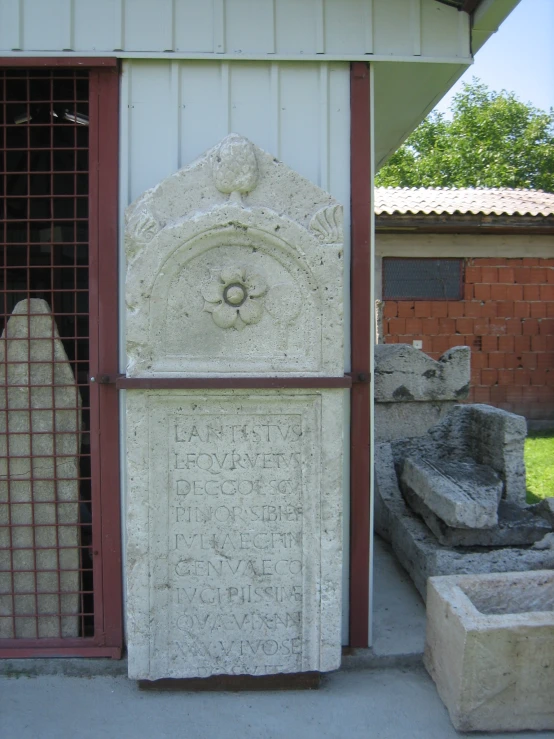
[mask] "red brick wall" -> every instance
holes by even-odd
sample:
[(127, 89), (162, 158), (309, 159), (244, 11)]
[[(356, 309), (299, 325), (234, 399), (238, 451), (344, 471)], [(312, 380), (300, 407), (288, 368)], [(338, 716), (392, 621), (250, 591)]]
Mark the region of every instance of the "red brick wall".
[(415, 339), (423, 340), (423, 350), (436, 360), (449, 348), (459, 345), (471, 346), (471, 402), (488, 403), (525, 416), (530, 419), (554, 419), (554, 259), (526, 258), (516, 259), (476, 258), (465, 260), (464, 299), (459, 301), (386, 301), (384, 305), (383, 332), (385, 343), (411, 343)]

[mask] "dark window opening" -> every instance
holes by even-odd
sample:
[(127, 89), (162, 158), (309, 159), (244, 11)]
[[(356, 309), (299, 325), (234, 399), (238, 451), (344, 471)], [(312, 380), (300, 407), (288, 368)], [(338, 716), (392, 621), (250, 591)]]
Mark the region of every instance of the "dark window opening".
[[(4, 638), (60, 638), (70, 636), (86, 637), (94, 634), (90, 433), (89, 350), (89, 210), (88, 206), (89, 128), (89, 74), (87, 70), (8, 68), (0, 71), (0, 329), (3, 333), (14, 308), (21, 301), (37, 298), (47, 301), (69, 361), (80, 396), (81, 427), (78, 478), (78, 520), (64, 520), (65, 483), (57, 465), (48, 501), (40, 500), (46, 487), (39, 474), (32, 477), (27, 500), (19, 500), (16, 485), (10, 478), (10, 442), (3, 443), (2, 455), (8, 474), (0, 499), (0, 524), (8, 531), (0, 541), (1, 574), (0, 583), (0, 635)], [(30, 412), (30, 457), (38, 456), (34, 420)], [(54, 551), (55, 565), (41, 564), (48, 561), (43, 550)], [(18, 531), (16, 517), (19, 509), (25, 522)], [(19, 548), (27, 533), (24, 558)], [(70, 527), (78, 529), (77, 539), (71, 539)], [(68, 557), (78, 547), (78, 557)], [(50, 412), (57, 414), (54, 400)], [(2, 435), (16, 433), (8, 428)], [(3, 371), (7, 377), (8, 360)], [(76, 572), (72, 580), (67, 572)]]
[(388, 257), (382, 259), (383, 291), (383, 300), (460, 300), (463, 296), (463, 282), (462, 259), (450, 258), (435, 259), (431, 258), (404, 258)]

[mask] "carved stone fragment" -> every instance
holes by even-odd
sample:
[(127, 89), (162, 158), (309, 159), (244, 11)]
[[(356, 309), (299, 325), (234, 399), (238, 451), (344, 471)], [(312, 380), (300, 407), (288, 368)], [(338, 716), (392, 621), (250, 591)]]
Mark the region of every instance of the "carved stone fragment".
[(20, 301), (15, 307), (0, 340), (0, 384), (5, 387), (0, 394), (0, 535), (3, 547), (0, 559), (0, 638), (74, 637), (79, 635), (80, 590), (79, 537), (79, 456), (81, 421), (80, 398), (73, 374), (48, 305), (44, 300), (33, 299)]
[(410, 457), (405, 460), (401, 480), (405, 486), (447, 525), (455, 528), (484, 529), (490, 528), (498, 523), (498, 506), (502, 493), (502, 482), (497, 474), (489, 467), (477, 464), (471, 460), (458, 461), (429, 460), (424, 458), (416, 459)]
[[(343, 391), (331, 389), (254, 390), (246, 390), (131, 390), (127, 392), (127, 458), (129, 483), (127, 580), (129, 676), (136, 679), (206, 677), (213, 675), (260, 675), (334, 670), (341, 664), (341, 635)], [(342, 244), (341, 207), (333, 198), (242, 137), (233, 133), (188, 167), (168, 178), (128, 208), (128, 223), (141, 222), (147, 212), (162, 226), (148, 242), (132, 228), (127, 234), (127, 376), (152, 378), (175, 377), (317, 377), (343, 375)]]

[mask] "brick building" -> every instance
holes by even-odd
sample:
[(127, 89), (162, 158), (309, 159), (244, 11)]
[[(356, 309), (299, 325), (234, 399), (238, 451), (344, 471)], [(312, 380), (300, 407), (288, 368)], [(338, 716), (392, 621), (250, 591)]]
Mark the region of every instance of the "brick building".
[(376, 296), (383, 301), (379, 310), (379, 340), (385, 343), (411, 343), (436, 359), (452, 346), (466, 345), (472, 348), (471, 401), (487, 403), (524, 415), (530, 420), (549, 420), (554, 418), (554, 193), (505, 189), (377, 188), (375, 200), (376, 232)]

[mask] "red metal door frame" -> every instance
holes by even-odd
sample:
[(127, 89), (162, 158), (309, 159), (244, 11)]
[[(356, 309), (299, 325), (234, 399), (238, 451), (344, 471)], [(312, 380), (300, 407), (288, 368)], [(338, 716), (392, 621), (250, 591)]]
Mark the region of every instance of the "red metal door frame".
[(351, 438), (350, 442), (351, 464), (350, 502), (351, 506), (350, 527), (350, 580), (349, 643), (351, 647), (368, 647), (369, 633), (370, 525), (370, 394), (372, 390), (370, 340), (372, 308), (370, 304), (372, 267), (370, 257), (372, 196), (371, 185), (371, 96), (369, 63), (355, 61), (351, 66), (351, 307), (351, 356), (352, 376), (359, 381), (353, 383), (351, 393)]
[[(62, 67), (89, 68), (89, 157), (92, 164), (89, 168), (89, 255), (90, 376), (94, 377), (106, 373), (118, 373), (118, 292), (117, 269), (119, 94), (118, 61), (114, 58), (0, 58), (0, 67)], [(122, 614), (121, 533), (119, 477), (119, 411), (118, 394), (115, 386), (91, 382), (91, 428), (92, 480), (94, 604), (94, 637), (30, 640), (29, 639), (0, 640), (0, 658), (53, 657), (121, 657), (123, 633)]]
[[(98, 168), (90, 170), (90, 247), (95, 259), (90, 265), (91, 323), (91, 344), (95, 343), (95, 352), (91, 351), (90, 374), (98, 380), (102, 374), (118, 373), (118, 165), (119, 139), (119, 74), (116, 59), (110, 68), (95, 68), (90, 70), (90, 158), (98, 163)], [(95, 605), (95, 639), (114, 658), (121, 658), (123, 633), (120, 486), (119, 421), (119, 396), (114, 385), (91, 382), (91, 398), (97, 400), (98, 418), (94, 435), (91, 418), (91, 444), (96, 446), (93, 494), (97, 495), (96, 515), (101, 518), (96, 529), (101, 535), (98, 550), (92, 551), (95, 558), (94, 576), (99, 578), (99, 587), (95, 590), (99, 600)]]

